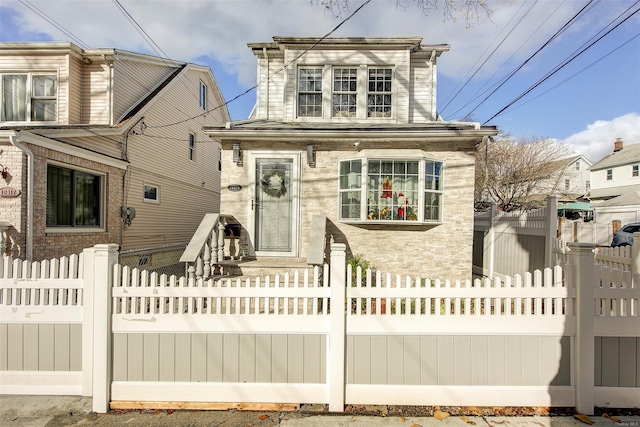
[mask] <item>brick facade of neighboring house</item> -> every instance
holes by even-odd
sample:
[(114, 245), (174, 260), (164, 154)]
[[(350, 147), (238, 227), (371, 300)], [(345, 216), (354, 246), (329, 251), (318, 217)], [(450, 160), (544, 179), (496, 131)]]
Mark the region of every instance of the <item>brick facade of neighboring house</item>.
[(254, 115), (247, 120), (204, 128), (207, 135), (223, 144), (222, 168), (221, 213), (234, 216), (241, 229), (239, 243), (247, 246), (249, 257), (306, 257), (311, 246), (323, 243), (309, 241), (312, 217), (319, 214), (327, 218), (327, 232), (335, 242), (346, 243), (349, 256), (361, 254), (376, 268), (384, 272), (418, 274), (424, 277), (471, 278), (475, 147), (483, 138), (497, 134), (495, 128), (472, 123), (444, 122), (438, 119), (435, 107), (436, 58), (450, 48), (445, 45), (423, 46), (419, 38), (373, 39), (325, 39), (300, 56), (316, 40), (292, 38), (274, 38), (275, 43), (250, 43), (259, 64), (259, 78), (283, 67), (259, 87)]

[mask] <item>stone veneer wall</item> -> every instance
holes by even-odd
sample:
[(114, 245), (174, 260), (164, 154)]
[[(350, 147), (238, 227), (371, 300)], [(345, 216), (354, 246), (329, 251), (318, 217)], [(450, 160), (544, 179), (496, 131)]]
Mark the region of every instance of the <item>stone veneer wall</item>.
[[(221, 202), (221, 214), (233, 214), (243, 227), (242, 242), (247, 240), (246, 229), (250, 213), (248, 150), (266, 150), (299, 151), (301, 155), (301, 257), (306, 257), (309, 240), (309, 229), (312, 215), (325, 215), (329, 220), (328, 232), (334, 236), (335, 241), (347, 244), (348, 255), (360, 253), (377, 269), (386, 273), (418, 275), (422, 277), (450, 279), (471, 279), (473, 230), (473, 198), (475, 150), (473, 142), (404, 143), (402, 149), (422, 149), (428, 157), (444, 162), (444, 202), (443, 223), (436, 225), (408, 226), (404, 225), (357, 225), (341, 223), (337, 221), (338, 199), (337, 181), (338, 175), (338, 160), (355, 156), (359, 149), (379, 148), (385, 143), (373, 145), (363, 141), (356, 149), (352, 142), (336, 143), (326, 142), (316, 143), (316, 165), (313, 169), (306, 164), (306, 143), (241, 143), (244, 162), (240, 167), (232, 162), (231, 144), (223, 145), (223, 160)], [(243, 189), (239, 192), (231, 192), (226, 188), (230, 184), (241, 184)]]

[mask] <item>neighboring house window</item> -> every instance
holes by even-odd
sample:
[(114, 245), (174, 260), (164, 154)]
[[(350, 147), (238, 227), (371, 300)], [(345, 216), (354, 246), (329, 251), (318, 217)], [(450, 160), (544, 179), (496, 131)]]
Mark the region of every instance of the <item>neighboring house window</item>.
[(357, 68), (333, 68), (332, 117), (355, 117), (357, 110)]
[(322, 117), (322, 68), (300, 68), (298, 79), (298, 117)]
[(222, 151), (219, 147), (218, 152), (218, 170), (221, 171), (222, 171)]
[(412, 159), (382, 159), (368, 158), (364, 159), (340, 161), (339, 194), (340, 220), (366, 222), (410, 221), (418, 223), (423, 222), (438, 222), (442, 221), (443, 175), (443, 164), (437, 161)]
[(586, 180), (585, 182), (585, 186), (586, 192), (590, 191), (590, 180)]
[(367, 117), (391, 117), (392, 83), (392, 69), (369, 68), (368, 73), (368, 86), (367, 109)]
[(638, 177), (639, 175), (639, 165), (633, 165), (632, 168), (632, 177)]
[(192, 133), (190, 133), (189, 136), (189, 160), (194, 161), (195, 157), (195, 135)]
[(38, 74), (26, 73), (24, 74), (3, 74), (0, 83), (2, 87), (1, 121), (23, 122), (36, 121), (40, 122), (57, 121), (57, 76), (53, 74)]
[(575, 164), (575, 166), (576, 170), (580, 170), (581, 169), (581, 165), (579, 160), (577, 160)]
[(103, 176), (49, 164), (47, 170), (46, 227), (100, 227), (102, 222), (103, 191), (102, 186)]
[(207, 109), (207, 87), (205, 83), (201, 81), (200, 80), (199, 91), (199, 104), (202, 109), (205, 110)]
[(606, 180), (608, 181), (613, 179), (613, 171), (614, 170), (610, 169), (606, 171)]
[(159, 195), (160, 197), (159, 191), (159, 187), (155, 185), (151, 184), (144, 184), (144, 201), (147, 202), (159, 203), (160, 202)]
[(565, 190), (568, 191), (570, 190), (570, 179), (565, 179)]

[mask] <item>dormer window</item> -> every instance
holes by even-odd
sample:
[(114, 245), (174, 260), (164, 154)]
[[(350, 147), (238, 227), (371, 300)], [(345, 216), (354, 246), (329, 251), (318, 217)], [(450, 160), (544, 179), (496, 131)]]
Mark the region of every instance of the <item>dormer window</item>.
[(337, 66), (306, 66), (298, 68), (297, 85), (297, 118), (360, 119), (358, 120), (389, 118), (393, 117), (393, 67)]
[(299, 71), (298, 104), (298, 117), (322, 117), (322, 68), (300, 68)]
[(357, 68), (334, 68), (333, 73), (333, 93), (332, 97), (333, 101), (332, 114), (333, 117), (356, 117), (357, 109)]
[(1, 107), (1, 121), (14, 122), (49, 122), (57, 120), (57, 76), (53, 74), (41, 74), (24, 73), (20, 74), (2, 74), (1, 85), (2, 102)]
[(368, 85), (367, 114), (368, 117), (391, 117), (392, 83), (392, 69), (369, 68), (368, 73)]

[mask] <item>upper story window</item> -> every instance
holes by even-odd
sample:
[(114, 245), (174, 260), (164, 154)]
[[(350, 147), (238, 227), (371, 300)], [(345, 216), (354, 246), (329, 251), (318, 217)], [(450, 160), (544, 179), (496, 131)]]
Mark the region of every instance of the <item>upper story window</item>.
[(638, 177), (639, 175), (639, 165), (633, 165), (632, 168), (632, 177)]
[(1, 110), (1, 121), (18, 122), (48, 122), (57, 120), (57, 100), (58, 86), (56, 74), (15, 73), (17, 74), (2, 74), (0, 81), (2, 97)]
[(608, 181), (613, 179), (613, 171), (612, 169), (608, 169), (606, 172), (606, 180)]
[(442, 222), (443, 178), (443, 162), (424, 159), (390, 159), (366, 158), (341, 161), (339, 175), (339, 220), (353, 222), (370, 222), (381, 223), (397, 221), (419, 223)]
[(357, 107), (357, 68), (333, 68), (332, 117), (356, 117)]
[(300, 68), (298, 79), (298, 117), (322, 117), (322, 68)]
[(194, 161), (195, 159), (195, 135), (192, 133), (189, 134), (189, 139), (188, 156), (189, 160)]
[(367, 108), (367, 117), (391, 117), (392, 82), (392, 69), (369, 68), (368, 73), (368, 85)]
[(103, 217), (102, 208), (104, 201), (103, 176), (85, 171), (67, 168), (50, 164), (47, 167), (46, 225), (48, 227), (72, 227), (77, 228), (81, 227), (98, 228), (103, 227)]
[(581, 170), (581, 167), (580, 160), (576, 160), (575, 165), (575, 169), (577, 170)]
[(571, 183), (570, 179), (565, 179), (565, 190), (568, 191), (569, 191), (571, 187)]
[(321, 66), (310, 67), (298, 67), (297, 86), (297, 118), (331, 118), (342, 119), (393, 118), (393, 69), (389, 67)]
[(207, 108), (207, 87), (205, 83), (204, 82), (200, 81), (199, 86), (199, 104), (201, 109), (206, 110)]

